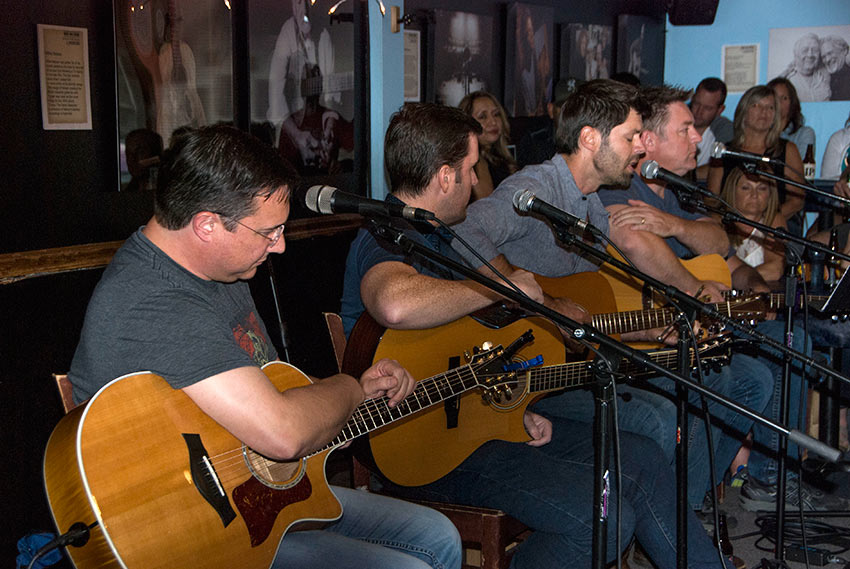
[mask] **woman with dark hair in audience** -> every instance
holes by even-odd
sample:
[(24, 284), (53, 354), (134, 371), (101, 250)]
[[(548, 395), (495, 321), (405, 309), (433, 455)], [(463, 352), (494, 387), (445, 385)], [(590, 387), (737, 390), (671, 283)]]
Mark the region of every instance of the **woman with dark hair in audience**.
[(518, 170), (518, 164), (507, 148), (510, 132), (506, 112), (494, 95), (484, 91), (476, 91), (465, 96), (458, 105), (460, 109), (473, 117), (482, 125), (483, 131), (478, 136), (480, 159), (475, 167), (478, 183), (474, 186), (470, 201), (474, 201), (490, 194), (504, 179)]
[(802, 157), (807, 152), (807, 148), (811, 144), (813, 156), (816, 155), (815, 132), (811, 127), (805, 126), (805, 119), (802, 113), (800, 101), (793, 83), (784, 77), (777, 77), (768, 82), (767, 86), (773, 89), (777, 99), (782, 129), (781, 137), (794, 143)]
[[(729, 148), (777, 159), (786, 165), (773, 166), (772, 170), (775, 175), (802, 183), (802, 159), (796, 146), (792, 142), (781, 139), (782, 125), (774, 90), (765, 85), (753, 86), (745, 92), (736, 108), (733, 122), (734, 136)], [(778, 181), (777, 188), (781, 216), (788, 225), (790, 231), (796, 234), (802, 234), (802, 224), (797, 213), (802, 210), (804, 203), (804, 195), (802, 190)], [(710, 166), (707, 184), (712, 193), (719, 194), (726, 179), (733, 169), (741, 165), (742, 161), (736, 157), (725, 155), (722, 160), (722, 164)]]

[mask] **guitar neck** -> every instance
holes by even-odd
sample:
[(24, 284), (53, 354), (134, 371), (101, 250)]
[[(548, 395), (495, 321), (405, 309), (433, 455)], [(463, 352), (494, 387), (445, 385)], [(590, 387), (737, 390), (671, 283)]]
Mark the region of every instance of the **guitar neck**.
[(381, 428), (391, 423), (428, 408), (469, 390), (480, 386), (476, 373), (471, 364), (467, 364), (444, 373), (419, 381), (411, 394), (394, 407), (389, 406), (387, 397), (366, 400), (355, 410), (351, 418), (337, 437), (321, 449), (317, 450), (314, 454), (342, 445), (360, 436)]
[[(785, 293), (769, 293), (769, 307), (772, 309), (778, 309), (785, 306)], [(824, 301), (828, 299), (830, 295), (806, 295), (805, 300), (811, 302)], [(802, 308), (804, 303), (804, 296), (799, 295), (796, 304), (795, 308)]]
[[(594, 380), (594, 372), (590, 361), (581, 361), (564, 364), (532, 368), (528, 372), (529, 392), (534, 393), (540, 393), (554, 391), (572, 387), (577, 387), (589, 384)], [(677, 349), (668, 349), (648, 353), (649, 357), (656, 363), (662, 366), (670, 368), (675, 367), (677, 360)], [(630, 375), (638, 375), (651, 373), (651, 371), (636, 365), (629, 360), (624, 358), (621, 362), (619, 372)], [(689, 362), (693, 365), (693, 350), (690, 350)]]
[[(592, 315), (591, 324), (605, 334), (622, 334), (636, 331), (669, 326), (675, 321), (678, 311), (670, 307), (654, 308), (656, 309), (626, 311)], [(734, 301), (727, 301), (710, 305), (716, 310), (731, 317), (734, 313)]]

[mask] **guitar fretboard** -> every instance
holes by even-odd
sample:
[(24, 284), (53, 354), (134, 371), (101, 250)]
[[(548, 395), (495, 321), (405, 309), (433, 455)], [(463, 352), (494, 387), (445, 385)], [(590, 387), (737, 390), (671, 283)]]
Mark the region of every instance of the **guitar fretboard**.
[(441, 374), (418, 381), (413, 392), (394, 407), (389, 406), (387, 397), (372, 399), (363, 402), (354, 412), (351, 418), (338, 436), (327, 445), (313, 454), (316, 454), (345, 443), (359, 436), (370, 432), (457, 395), (461, 394), (480, 385), (476, 375), (476, 368), (492, 360), (492, 356), (486, 361), (462, 366)]

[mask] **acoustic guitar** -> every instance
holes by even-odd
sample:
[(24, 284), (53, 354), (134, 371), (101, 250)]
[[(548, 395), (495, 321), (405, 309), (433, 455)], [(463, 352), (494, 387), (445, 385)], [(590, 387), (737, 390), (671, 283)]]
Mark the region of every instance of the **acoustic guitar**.
[[(476, 390), (467, 391), (443, 406), (437, 406), (398, 422), (393, 429), (374, 433), (368, 439), (370, 455), (363, 456), (364, 462), (397, 485), (414, 486), (428, 484), (448, 474), (484, 443), (496, 439), (517, 442), (529, 440), (523, 424), (523, 415), (528, 405), (547, 393), (586, 385), (594, 380), (590, 361), (563, 363), (564, 355), (558, 332), (550, 322), (539, 318), (524, 318), (498, 329), (488, 328), (469, 316), (439, 327), (425, 330), (394, 330), (381, 327), (365, 311), (351, 332), (343, 361), (343, 371), (357, 375), (380, 358), (393, 357), (416, 376), (452, 366), (460, 359), (474, 352), (476, 346), (486, 347), (505, 338), (515, 337), (521, 330), (531, 329), (535, 340), (513, 353), (516, 370), (500, 373), (499, 388), (482, 393)], [(728, 341), (723, 337), (701, 345), (701, 360), (722, 363), (728, 359)], [(668, 367), (676, 366), (676, 349), (665, 349), (648, 354), (655, 362)], [(634, 376), (648, 372), (623, 359), (619, 372)], [(544, 363), (559, 362), (554, 365), (537, 365)]]
[[(270, 567), (283, 535), (297, 523), (300, 529), (341, 517), (342, 507), (327, 484), (324, 468), (329, 453), (356, 437), (391, 425), (467, 391), (485, 392), (501, 388), (501, 382), (515, 382), (515, 377), (502, 371), (510, 356), (510, 351), (497, 347), (473, 357), (471, 363), (419, 381), (413, 393), (392, 409), (385, 398), (369, 400), (359, 406), (340, 434), (323, 448), (296, 461), (273, 461), (245, 446), (200, 409), (180, 390), (172, 389), (164, 379), (152, 373), (134, 373), (114, 380), (62, 419), (49, 439), (44, 460), (46, 494), (58, 529), (63, 533), (78, 521), (92, 527), (88, 543), (67, 550), (77, 569), (109, 568), (152, 569), (187, 567), (201, 569)], [(309, 378), (290, 365), (274, 361), (262, 369), (280, 391), (309, 384)]]
[[(567, 297), (584, 307), (591, 315), (590, 324), (599, 331), (607, 335), (617, 335), (637, 331), (670, 326), (675, 320), (679, 311), (667, 306), (656, 308), (629, 310), (618, 310), (618, 300), (615, 296), (609, 280), (601, 271), (576, 273), (568, 276), (555, 278), (536, 276), (538, 282), (546, 293), (554, 297)], [(734, 294), (729, 293), (724, 301), (708, 305), (724, 315), (737, 320), (750, 322), (764, 319), (771, 308), (775, 309), (778, 300), (771, 294), (770, 305), (767, 304), (767, 296), (763, 294), (750, 294), (738, 293)], [(632, 300), (626, 299), (623, 304), (633, 304)], [(711, 323), (703, 321), (703, 326), (708, 327)]]

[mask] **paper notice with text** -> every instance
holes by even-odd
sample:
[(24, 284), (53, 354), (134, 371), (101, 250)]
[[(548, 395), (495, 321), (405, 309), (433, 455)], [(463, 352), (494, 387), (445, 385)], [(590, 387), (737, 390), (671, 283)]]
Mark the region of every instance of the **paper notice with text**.
[(87, 38), (87, 29), (38, 24), (38, 37), (41, 95), (43, 124), (44, 129), (92, 129)]

